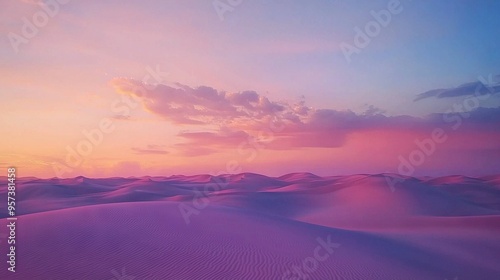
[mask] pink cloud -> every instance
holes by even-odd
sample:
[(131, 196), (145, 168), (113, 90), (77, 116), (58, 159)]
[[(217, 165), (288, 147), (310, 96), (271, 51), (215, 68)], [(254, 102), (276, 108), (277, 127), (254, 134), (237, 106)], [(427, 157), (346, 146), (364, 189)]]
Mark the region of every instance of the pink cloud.
[[(466, 117), (457, 113), (453, 117), (449, 114), (434, 114), (423, 118), (408, 116), (386, 116), (382, 111), (371, 108), (365, 113), (356, 113), (350, 110), (340, 111), (332, 109), (312, 109), (303, 102), (292, 104), (284, 102), (275, 102), (253, 91), (245, 91), (234, 93), (229, 93), (205, 86), (194, 88), (180, 84), (172, 86), (162, 85), (152, 87), (132, 79), (116, 78), (112, 82), (119, 93), (129, 95), (139, 100), (147, 111), (160, 116), (169, 122), (180, 125), (199, 125), (198, 131), (183, 131), (177, 136), (184, 141), (173, 147), (184, 155), (199, 156), (248, 145), (252, 145), (273, 150), (291, 150), (303, 148), (337, 148), (345, 146), (349, 136), (355, 133), (366, 133), (375, 131), (382, 135), (388, 135), (392, 132), (409, 134), (413, 137), (429, 134), (436, 128), (443, 128), (450, 132), (455, 130), (456, 123), (449, 121), (460, 116), (464, 125), (455, 132), (459, 139), (468, 139), (468, 134), (484, 135), (490, 138), (500, 136), (500, 108), (492, 109), (480, 108), (468, 113)], [(398, 139), (385, 139), (389, 146)]]
[(131, 148), (136, 154), (147, 155), (161, 155), (168, 154), (168, 151), (164, 150), (165, 146), (161, 145), (148, 144), (145, 148), (143, 148), (135, 147)]
[(210, 124), (215, 122), (230, 121), (239, 118), (257, 118), (268, 115), (274, 112), (283, 110), (283, 106), (274, 102), (270, 102), (267, 98), (250, 91), (246, 91), (237, 93), (227, 93), (222, 91), (218, 91), (210, 87), (202, 86), (195, 88), (180, 84), (176, 84), (175, 87), (160, 84), (154, 87), (148, 86), (137, 80), (122, 78), (117, 78), (112, 80), (113, 86), (121, 93), (129, 95), (141, 101), (143, 105), (147, 110), (163, 117), (170, 122), (178, 124)]

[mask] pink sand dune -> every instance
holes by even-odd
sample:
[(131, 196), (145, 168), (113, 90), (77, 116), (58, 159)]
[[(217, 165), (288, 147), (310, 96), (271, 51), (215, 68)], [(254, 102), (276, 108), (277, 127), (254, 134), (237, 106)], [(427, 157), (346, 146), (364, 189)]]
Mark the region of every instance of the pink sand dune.
[[(294, 173), (275, 178), (249, 173), (213, 177), (208, 175), (188, 176), (95, 179), (80, 177), (69, 179), (52, 179), (20, 178), (18, 187), (17, 272), (12, 273), (0, 268), (0, 279), (285, 279), (437, 279), (500, 279), (500, 176), (473, 178), (454, 176), (438, 178), (402, 178), (402, 182), (391, 190), (386, 179), (389, 174), (321, 177), (308, 173)], [(188, 225), (180, 209), (192, 209)], [(1, 209), (2, 223), (6, 224), (6, 211)], [(0, 238), (7, 228), (0, 227)], [(5, 189), (1, 189), (0, 196), (5, 197)]]

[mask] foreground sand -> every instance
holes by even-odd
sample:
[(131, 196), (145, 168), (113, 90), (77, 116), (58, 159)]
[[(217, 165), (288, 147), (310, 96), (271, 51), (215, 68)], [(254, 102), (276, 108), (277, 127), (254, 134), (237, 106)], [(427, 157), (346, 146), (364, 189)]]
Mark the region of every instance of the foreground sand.
[[(364, 175), (321, 177), (306, 173), (291, 174), (276, 178), (247, 173), (215, 177), (206, 175), (192, 176), (92, 179), (85, 178), (40, 180), (35, 178), (20, 179), (18, 191), (17, 273), (7, 272), (5, 261), (0, 266), (0, 279), (115, 279), (119, 280), (162, 279), (455, 279), (500, 279), (500, 176), (473, 178), (454, 176), (434, 179), (424, 178), (405, 178), (391, 189), (387, 183), (386, 175)], [(2, 223), (6, 224), (6, 211), (2, 208)], [(1, 249), (6, 252), (6, 239), (2, 238)], [(0, 236), (7, 233), (2, 225)]]

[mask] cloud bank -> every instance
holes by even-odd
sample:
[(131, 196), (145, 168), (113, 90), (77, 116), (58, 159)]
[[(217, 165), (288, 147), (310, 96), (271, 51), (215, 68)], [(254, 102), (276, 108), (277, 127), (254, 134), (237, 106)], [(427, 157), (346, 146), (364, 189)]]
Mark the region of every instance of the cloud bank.
[[(429, 115), (425, 117), (401, 116), (387, 116), (381, 111), (371, 106), (365, 113), (358, 113), (348, 110), (342, 111), (331, 109), (316, 109), (306, 106), (304, 101), (293, 103), (272, 101), (254, 91), (245, 91), (234, 93), (229, 93), (205, 86), (195, 88), (180, 84), (172, 86), (160, 85), (153, 88), (147, 87), (138, 80), (121, 78), (116, 78), (111, 82), (119, 93), (128, 95), (140, 101), (146, 110), (161, 117), (166, 121), (177, 125), (196, 126), (196, 131), (182, 131), (177, 135), (184, 142), (176, 144), (174, 148), (188, 156), (196, 156), (214, 153), (228, 148), (233, 149), (244, 143), (252, 141), (273, 150), (291, 150), (303, 148), (336, 148), (345, 145), (349, 135), (355, 133), (378, 132), (382, 135), (389, 132), (428, 133), (437, 127), (448, 126), (453, 127), (461, 126), (459, 133), (498, 134), (500, 121), (500, 108), (478, 108), (470, 112), (449, 112)], [(475, 86), (471, 84), (443, 95), (444, 96), (455, 96), (466, 93)], [(426, 97), (437, 96), (447, 91), (427, 93)], [(140, 154), (148, 151), (135, 149)]]

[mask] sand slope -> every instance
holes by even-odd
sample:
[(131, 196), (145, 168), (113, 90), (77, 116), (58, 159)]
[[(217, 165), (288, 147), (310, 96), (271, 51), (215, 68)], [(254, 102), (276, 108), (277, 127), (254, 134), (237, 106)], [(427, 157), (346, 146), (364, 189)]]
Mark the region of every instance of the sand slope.
[[(296, 173), (274, 178), (247, 173), (214, 177), (208, 175), (159, 177), (94, 179), (85, 178), (40, 180), (33, 177), (19, 180), (17, 246), (18, 265), (16, 274), (7, 271), (5, 261), (0, 267), (0, 279), (230, 279), (456, 279), (500, 279), (500, 176), (473, 178), (454, 176), (439, 178), (407, 178), (391, 192), (384, 175), (364, 175), (321, 177), (307, 173)], [(195, 211), (188, 217), (189, 225), (180, 209)], [(7, 224), (5, 209), (1, 209), (2, 224)], [(5, 253), (5, 237), (0, 244)], [(1, 190), (0, 196), (5, 198), (5, 190)], [(6, 232), (2, 226), (0, 236)]]

